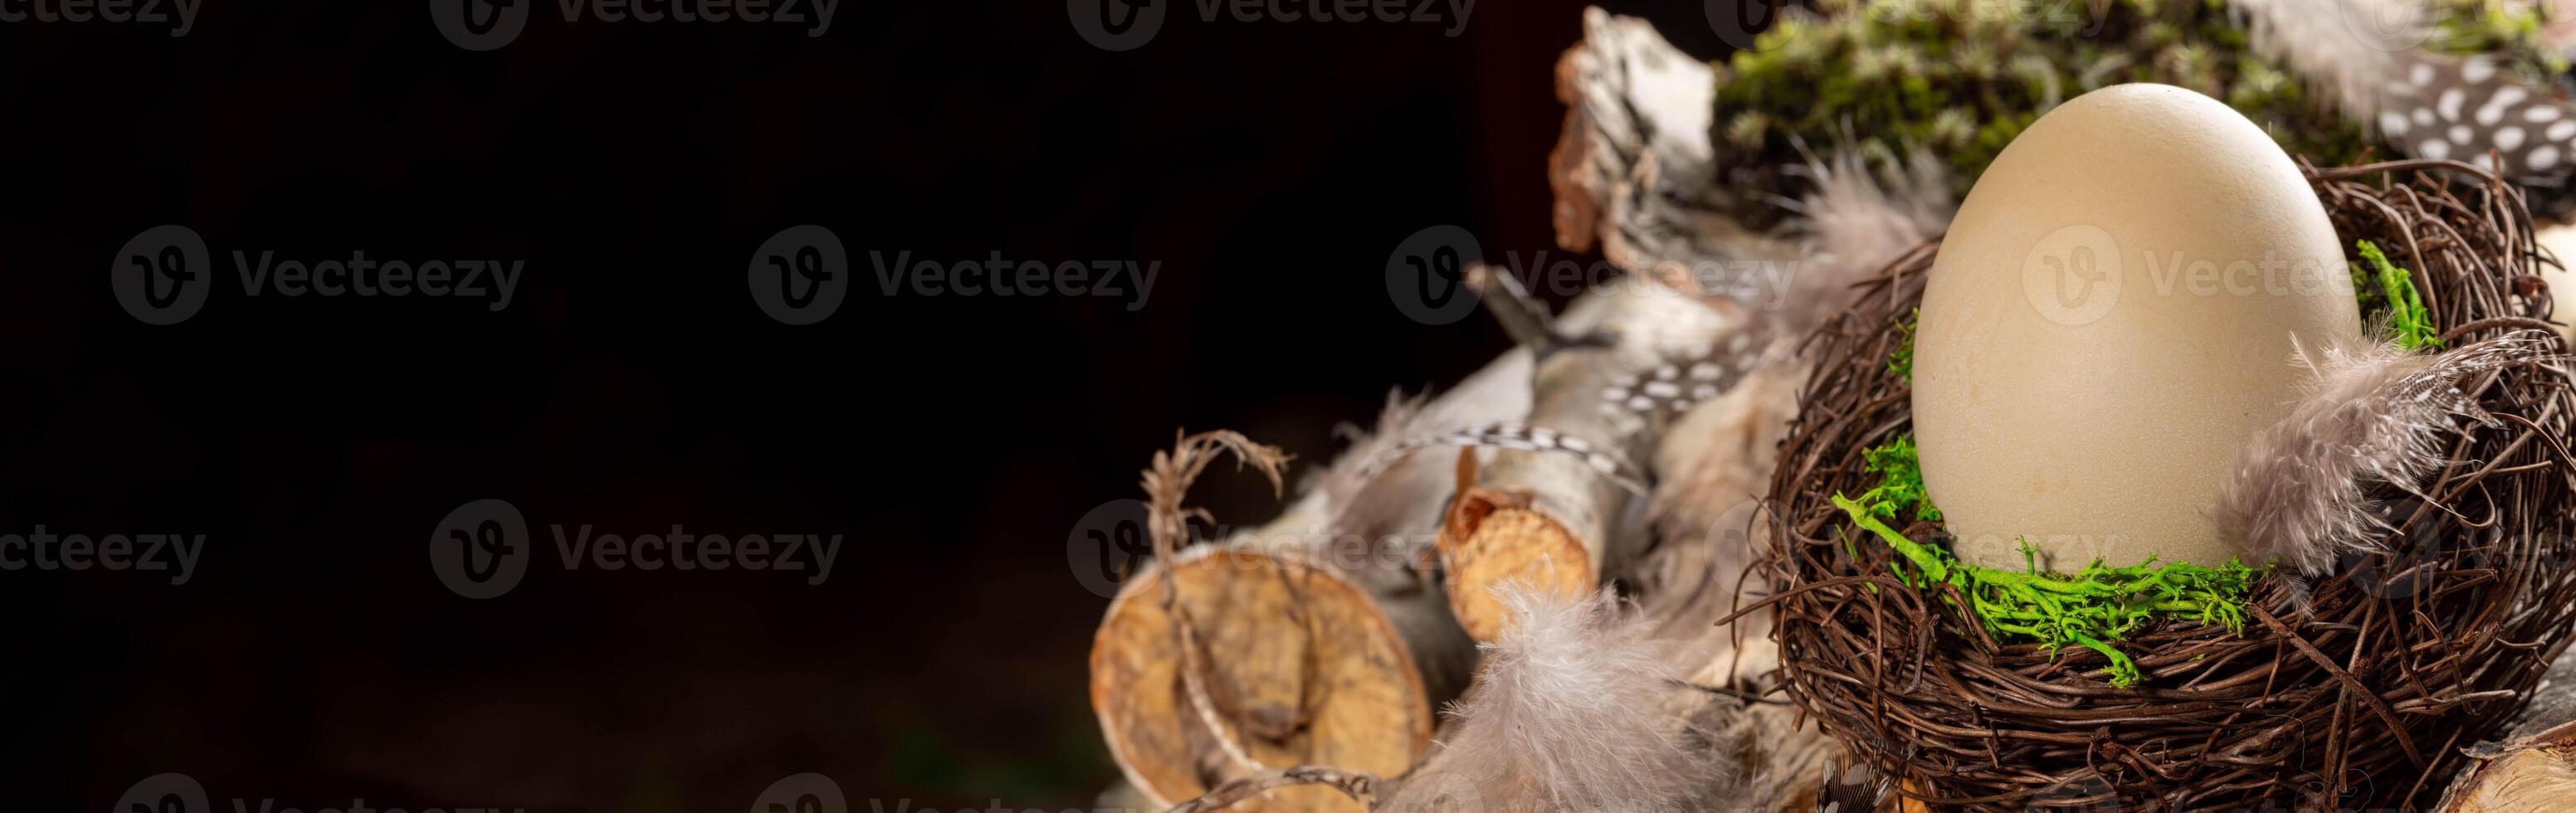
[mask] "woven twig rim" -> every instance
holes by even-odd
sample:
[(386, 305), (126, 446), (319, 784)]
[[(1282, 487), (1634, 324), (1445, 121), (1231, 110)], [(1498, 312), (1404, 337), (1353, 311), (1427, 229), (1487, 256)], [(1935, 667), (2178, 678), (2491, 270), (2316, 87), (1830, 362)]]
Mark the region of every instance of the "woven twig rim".
[[(2412, 517), (2386, 540), (2392, 551), (2312, 586), (2313, 616), (2296, 613), (2279, 575), (2257, 585), (2244, 634), (2176, 621), (2121, 643), (2146, 676), (2131, 689), (2109, 686), (2100, 654), (2078, 646), (2043, 654), (2035, 643), (1999, 644), (1933, 590), (1912, 588), (1890, 574), (1891, 549), (1851, 525), (1829, 496), (1859, 494), (1874, 483), (1861, 454), (1910, 431), (1910, 388), (1888, 369), (1939, 245), (1936, 237), (1860, 286), (1857, 304), (1812, 335), (1800, 350), (1815, 366), (1774, 478), (1765, 562), (1785, 690), (1799, 707), (1864, 760), (1905, 778), (1901, 793), (1935, 804), (1998, 811), (2043, 804), (2107, 810), (2420, 807), (2464, 764), (2460, 749), (2492, 734), (2519, 709), (2576, 621), (2576, 472), (2565, 445), (2575, 406), (2564, 370), (2542, 364), (2509, 368), (2462, 385), (2498, 422), (2482, 428), (2461, 420), (2444, 440), (2452, 462), (2418, 488), (2441, 504), (2403, 503)], [(2451, 345), (2549, 325), (2550, 298), (2535, 269), (2539, 256), (2519, 190), (2462, 162), (2413, 160), (2307, 172), (2345, 247), (2370, 239), (2413, 273), (2436, 326)], [(1921, 541), (1936, 529), (1920, 522), (1904, 532)]]

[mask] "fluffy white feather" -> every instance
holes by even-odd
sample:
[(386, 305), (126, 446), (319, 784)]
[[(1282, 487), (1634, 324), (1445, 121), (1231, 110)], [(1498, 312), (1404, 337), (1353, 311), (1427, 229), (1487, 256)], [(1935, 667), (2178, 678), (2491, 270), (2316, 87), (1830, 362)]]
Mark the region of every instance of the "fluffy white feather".
[(2431, 25), (2424, 3), (2405, 0), (2233, 0), (2232, 5), (2243, 18), (2253, 50), (2288, 67), (2325, 95), (2343, 115), (2357, 122), (2373, 122), (2388, 81), (2420, 54), (2417, 48), (2431, 36)]
[(1701, 809), (1722, 800), (1744, 772), (1738, 737), (1727, 737), (1707, 695), (1683, 684), (1650, 632), (1650, 620), (1620, 605), (1608, 590), (1577, 599), (1509, 584), (1498, 592), (1515, 617), (1511, 627), (1488, 650), (1474, 689), (1450, 710), (1459, 727), (1427, 764), (1382, 810), (1560, 811), (1568, 810), (1661, 813)]
[(1384, 458), (1391, 449), (1421, 428), (1417, 424), (1434, 423), (1423, 414), (1427, 395), (1407, 396), (1399, 390), (1391, 390), (1373, 430), (1345, 423), (1334, 430), (1351, 444), (1307, 486), (1310, 491), (1322, 494), (1337, 531), (1364, 533), (1383, 531), (1392, 520), (1382, 515), (1401, 512), (1399, 503), (1372, 507), (1366, 499), (1373, 489), (1407, 498), (1440, 493), (1440, 465), (1398, 467), (1398, 482), (1379, 482), (1387, 471), (1370, 467), (1371, 461)]
[(1917, 150), (1898, 166), (1872, 169), (1869, 161), (1850, 149), (1837, 149), (1829, 160), (1811, 156), (1799, 173), (1812, 181), (1811, 189), (1797, 202), (1784, 204), (1796, 212), (1786, 229), (1801, 245), (1801, 259), (1783, 300), (1767, 310), (1775, 322), (1776, 335), (1801, 336), (1850, 303), (1849, 286), (1881, 270), (1909, 250), (1945, 230), (1956, 208), (1944, 164)]
[(2255, 438), (2222, 488), (2215, 513), (2221, 532), (2241, 545), (2251, 563), (2278, 563), (2308, 577), (2326, 574), (2343, 553), (2373, 549), (2384, 526), (2369, 515), (2368, 488), (2386, 482), (2411, 490), (2445, 458), (2438, 440), (2455, 415), (2484, 416), (2456, 386), (2466, 376), (2541, 358), (2556, 339), (2536, 331), (2513, 334), (2436, 353), (2412, 353), (2358, 339), (2296, 354), (2310, 379), (2309, 389), (2284, 419)]

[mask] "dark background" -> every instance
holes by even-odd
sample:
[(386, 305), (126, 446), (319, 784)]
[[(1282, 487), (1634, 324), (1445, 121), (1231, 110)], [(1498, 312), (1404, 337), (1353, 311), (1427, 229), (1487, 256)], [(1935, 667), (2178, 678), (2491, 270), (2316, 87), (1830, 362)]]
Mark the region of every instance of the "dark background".
[[(1580, 34), (1579, 2), (1483, 0), (1456, 39), (1434, 24), (1201, 21), (1194, 3), (1169, 0), (1164, 28), (1139, 51), (1105, 53), (1076, 36), (1062, 2), (844, 3), (825, 37), (778, 25), (567, 22), (547, 3), (510, 47), (470, 54), (441, 37), (419, 1), (209, 3), (184, 39), (150, 25), (0, 23), (0, 141), (13, 147), (0, 226), (0, 416), (0, 533), (205, 533), (205, 557), (187, 585), (136, 572), (0, 572), (10, 661), (1, 674), (11, 809), (100, 811), (147, 774), (187, 772), (216, 798), (314, 810), (346, 805), (658, 811), (742, 809), (775, 778), (819, 770), (865, 805), (1082, 807), (1115, 776), (1086, 703), (1084, 655), (1105, 599), (1082, 588), (1066, 565), (1068, 531), (1093, 506), (1137, 494), (1136, 473), (1179, 429), (1236, 428), (1318, 463), (1335, 451), (1334, 424), (1369, 420), (1388, 388), (1451, 384), (1507, 344), (1488, 318), (1427, 327), (1392, 306), (1381, 269), (1396, 243), (1428, 225), (1464, 225), (1491, 255), (1553, 249), (1544, 162), (1562, 121), (1552, 66)], [(546, 546), (514, 592), (479, 603), (450, 594), (430, 572), (424, 545), (447, 511), (484, 496), (513, 501), (534, 525), (593, 523), (603, 532), (843, 533), (842, 556), (819, 587), (781, 573), (561, 570)], [(521, 259), (528, 270), (506, 311), (459, 299), (243, 296), (227, 259), (233, 249), (297, 259)], [(978, 261), (998, 249), (1006, 259), (1161, 262), (1151, 299), (881, 294), (866, 252)], [(802, 328), (771, 321), (745, 295), (746, 261), (768, 235), (803, 222), (837, 231), (860, 278), (835, 316)], [(178, 326), (146, 326), (120, 309), (107, 282), (113, 255), (140, 230), (188, 224), (214, 249), (220, 276), (205, 310)], [(1696, 3), (1620, 3), (1702, 56), (1721, 48)], [(1252, 477), (1220, 474), (1197, 493), (1226, 522), (1256, 522), (1276, 508)]]

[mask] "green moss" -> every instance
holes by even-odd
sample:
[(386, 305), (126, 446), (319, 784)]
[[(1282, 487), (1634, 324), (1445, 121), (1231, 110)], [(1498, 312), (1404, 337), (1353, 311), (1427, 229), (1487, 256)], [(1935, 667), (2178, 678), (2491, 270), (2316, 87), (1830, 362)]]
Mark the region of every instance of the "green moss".
[(1942, 518), (1940, 511), (1930, 503), (1923, 486), (1917, 449), (1910, 435), (1864, 452), (1865, 470), (1882, 475), (1880, 483), (1862, 495), (1857, 503), (1870, 508), (1881, 519), (1894, 519), (1910, 508), (1913, 520), (1939, 522)]
[[(1798, 148), (1859, 141), (1875, 155), (1896, 156), (1921, 146), (1954, 169), (1955, 192), (1964, 194), (1995, 156), (2043, 110), (2092, 89), (2123, 82), (2159, 82), (2192, 88), (2224, 101), (2264, 127), (2287, 150), (2322, 165), (2353, 164), (2373, 148), (2358, 122), (2346, 121), (2285, 67), (2252, 51), (2245, 32), (2221, 1), (2109, 0), (2096, 4), (2016, 5), (1974, 0), (1815, 0), (1818, 16), (1787, 16), (1718, 68), (1719, 170), (1732, 187), (1788, 189), (1782, 168), (1803, 163)], [(2538, 15), (2500, 0), (2436, 0), (2440, 50), (2502, 53), (2509, 68), (2537, 80), (2564, 64), (2537, 41)], [(1752, 224), (1770, 223), (1779, 215), (1749, 195), (1737, 215)]]
[(2442, 342), (2408, 270), (2392, 264), (2378, 246), (2367, 240), (2360, 240), (2355, 243), (2363, 261), (2350, 264), (2354, 285), (2363, 312), (2384, 324), (2389, 338), (2408, 350), (2442, 347)]
[[(1914, 318), (1899, 326), (1902, 334), (1898, 347), (1890, 354), (1887, 371), (1910, 385), (1915, 345), (1915, 332), (1919, 323), (1919, 308), (1914, 313)], [(1907, 442), (1910, 449), (1910, 438)]]
[(1940, 520), (1923, 489), (1916, 450), (1910, 435), (1865, 452), (1866, 469), (1881, 476), (1880, 483), (1854, 500), (1837, 493), (1831, 498), (1858, 527), (1875, 535), (1903, 557), (1890, 565), (1900, 579), (1919, 588), (1948, 585), (1967, 601), (1966, 611), (1997, 639), (2040, 642), (2048, 651), (2082, 645), (2106, 657), (2111, 685), (2129, 687), (2143, 675), (2132, 659), (2112, 644), (2164, 620), (2220, 626), (2241, 635), (2246, 615), (2245, 602), (2261, 572), (2234, 560), (2219, 568), (2182, 563), (2108, 567), (2098, 559), (2070, 577), (2040, 570), (2035, 551), (2024, 542), (2025, 572), (2014, 572), (1961, 563), (1949, 550), (1911, 540), (1886, 523), (1909, 512), (1918, 520)]
[(2567, 61), (2554, 49), (2531, 46), (2538, 42), (2544, 19), (2539, 4), (2510, 3), (2505, 0), (2448, 0), (2436, 4), (2436, 23), (2433, 39), (2425, 44), (2433, 50), (2451, 53), (2502, 52), (2507, 68), (2529, 80), (2547, 87), (2549, 78), (2568, 70)]

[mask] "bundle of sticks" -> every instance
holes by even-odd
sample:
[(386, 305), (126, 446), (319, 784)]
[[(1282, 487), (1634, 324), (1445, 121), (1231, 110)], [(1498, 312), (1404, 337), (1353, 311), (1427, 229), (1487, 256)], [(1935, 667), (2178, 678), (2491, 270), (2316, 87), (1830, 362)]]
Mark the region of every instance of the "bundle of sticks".
[(1657, 183), (1657, 173), (1690, 174), (1707, 162), (1709, 68), (1681, 55), (1644, 24), (1592, 11), (1585, 40), (1559, 63), (1559, 92), (1571, 110), (1550, 171), (1559, 195), (1559, 242), (1574, 251), (1600, 247), (1632, 277), (1577, 297), (1559, 315), (1525, 293), (1509, 272), (1476, 266), (1468, 281), (1517, 345), (1438, 396), (1393, 397), (1374, 428), (1309, 477), (1277, 519), (1226, 538), (1193, 541), (1183, 497), (1193, 479), (1226, 454), (1282, 483), (1285, 455), (1229, 432), (1187, 435), (1146, 474), (1157, 563), (1122, 586), (1094, 639), (1091, 697), (1127, 783), (1124, 801), (1189, 810), (1515, 810), (1811, 807), (1836, 746), (1813, 732), (1793, 730), (1786, 705), (1759, 699), (1770, 663), (1758, 616), (1723, 626), (1753, 553), (1754, 508), (1805, 373), (1786, 352), (1805, 316), (1830, 304), (1790, 302), (1825, 285), (1741, 297), (1742, 281), (1709, 276), (1812, 259), (1793, 238), (1715, 231), (1700, 190)]
[[(1391, 396), (1376, 425), (1302, 482), (1284, 510), (1266, 524), (1222, 538), (1194, 539), (1186, 491), (1208, 467), (1230, 456), (1286, 491), (1288, 455), (1228, 431), (1185, 435), (1145, 473), (1155, 564), (1123, 584), (1100, 625), (1091, 656), (1091, 701), (1125, 781), (1102, 806), (1276, 811), (1873, 810), (1909, 807), (1888, 779), (1840, 765), (1844, 748), (1797, 718), (1767, 678), (1777, 664), (1753, 590), (1739, 589), (1761, 545), (1760, 498), (1810, 372), (1795, 349), (1822, 318), (1848, 305), (1852, 285), (1946, 227), (1952, 186), (1937, 161), (1915, 160), (1902, 170), (1871, 169), (1847, 153), (1810, 158), (1784, 230), (1755, 233), (1722, 214), (1735, 204), (1710, 168), (1713, 73), (1637, 20), (1587, 10), (1584, 39), (1559, 60), (1557, 93), (1569, 110), (1549, 167), (1560, 247), (1601, 253), (1628, 275), (1551, 313), (1502, 269), (1471, 267), (1467, 280), (1517, 345), (1439, 395)], [(2482, 777), (2524, 762), (2570, 772), (2568, 727), (2542, 727), (2494, 750), (2482, 773), (2455, 787), (2457, 810), (2509, 810), (2475, 787), (2523, 787)]]

